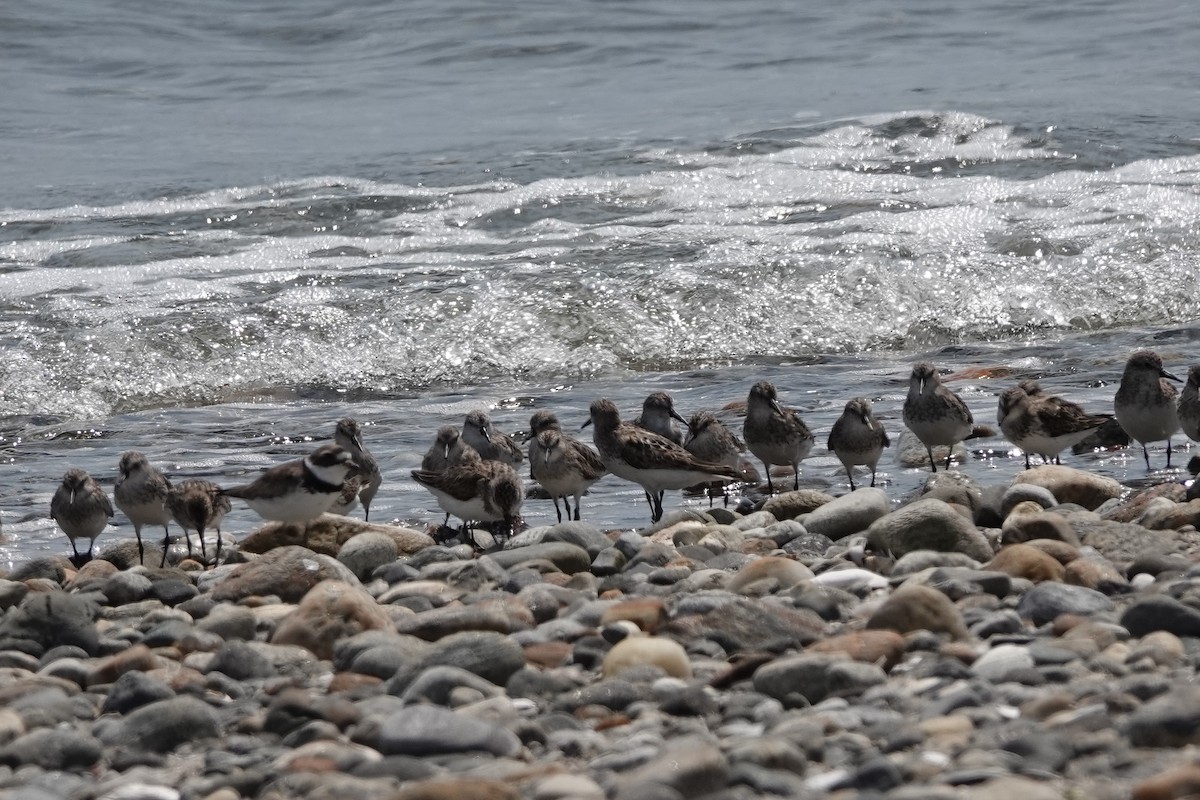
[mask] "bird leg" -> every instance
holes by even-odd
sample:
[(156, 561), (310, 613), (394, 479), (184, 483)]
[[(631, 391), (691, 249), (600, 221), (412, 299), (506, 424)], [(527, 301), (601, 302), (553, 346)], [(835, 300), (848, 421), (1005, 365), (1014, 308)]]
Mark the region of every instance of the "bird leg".
[[(163, 544), (163, 548), (162, 559), (160, 564), (160, 568), (165, 567), (169, 545), (169, 528), (164, 523), (164, 528), (165, 534)], [(186, 530), (185, 535), (186, 537)]]
[(1166, 455), (1166, 467), (1169, 469), (1171, 465), (1171, 457), (1172, 453), (1170, 437), (1168, 437), (1166, 441), (1167, 442)]
[(935, 473), (937, 472), (936, 462), (933, 455), (931, 446), (927, 444), (927, 451), (929, 459), (931, 466), (931, 471)]

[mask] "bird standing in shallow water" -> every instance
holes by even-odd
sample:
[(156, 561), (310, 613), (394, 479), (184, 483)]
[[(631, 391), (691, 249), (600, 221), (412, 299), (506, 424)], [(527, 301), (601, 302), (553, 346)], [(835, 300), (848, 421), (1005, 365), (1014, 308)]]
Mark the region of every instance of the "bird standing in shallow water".
[(687, 427), (688, 421), (674, 408), (673, 400), (667, 392), (655, 392), (646, 397), (643, 403), (641, 415), (633, 421), (634, 425), (648, 430), (672, 441), (677, 444), (684, 444), (684, 434), (675, 421), (681, 422)]
[(347, 417), (338, 422), (335, 431), (335, 443), (348, 452), (357, 466), (356, 474), (359, 479), (358, 498), (364, 509), (364, 519), (369, 521), (370, 505), (378, 491), (382, 481), (382, 476), (379, 464), (363, 444), (360, 426), (355, 419)]
[(143, 453), (131, 450), (121, 454), (118, 466), (119, 474), (114, 489), (115, 504), (133, 523), (138, 544), (139, 563), (144, 563), (144, 547), (141, 535), (142, 527), (147, 524), (163, 525), (165, 534), (169, 537), (168, 524), (172, 516), (165, 503), (172, 485), (161, 471), (151, 466)]
[(1078, 405), (1059, 397), (1045, 394), (1035, 380), (1029, 379), (1004, 391), (999, 398), (997, 420), (1002, 432), (1007, 439), (1024, 452), (1026, 469), (1030, 468), (1029, 454), (1041, 455), (1046, 462), (1051, 458), (1058, 462), (1061, 451), (1082, 441), (1107, 422), (1110, 417), (1088, 414)]
[(568, 498), (573, 496), (575, 501), (573, 520), (579, 520), (581, 497), (591, 485), (607, 472), (599, 456), (585, 444), (565, 433), (555, 415), (547, 410), (539, 410), (531, 416), (528, 455), (531, 476), (551, 495), (559, 522), (563, 519), (557, 500), (561, 497), (566, 507), (568, 520), (572, 519), (572, 509)]
[[(101, 486), (85, 470), (73, 468), (66, 472), (51, 501), (50, 514), (71, 543), (73, 551), (72, 563), (78, 568), (91, 559), (95, 539), (104, 529), (114, 513), (111, 501)], [(81, 556), (76, 545), (77, 538), (87, 538), (90, 543), (85, 555)]]
[(1151, 468), (1146, 443), (1165, 440), (1167, 444), (1166, 466), (1170, 468), (1171, 452), (1170, 438), (1180, 427), (1177, 405), (1177, 389), (1167, 380), (1180, 381), (1177, 377), (1166, 371), (1159, 355), (1150, 350), (1140, 350), (1132, 354), (1127, 361), (1114, 401), (1114, 411), (1118, 422), (1130, 437), (1142, 444), (1147, 470)]
[[(171, 488), (167, 496), (166, 505), (173, 517), (183, 530), (189, 557), (193, 554), (189, 530), (197, 531), (203, 559), (207, 560), (205, 533), (208, 529), (216, 530), (217, 538), (215, 560), (219, 564), (222, 543), (220, 525), (224, 517), (231, 509), (231, 502), (218, 485), (206, 479), (188, 479)], [(164, 540), (161, 566), (165, 566), (170, 534)]]
[[(698, 459), (705, 462), (725, 465), (741, 474), (741, 449), (734, 435), (710, 411), (702, 410), (695, 413), (688, 423), (689, 436), (684, 448)], [(719, 487), (725, 505), (728, 505), (727, 482), (720, 482)], [(711, 485), (708, 490), (711, 507), (713, 494)]]
[(704, 482), (737, 480), (739, 472), (725, 465), (703, 462), (670, 440), (632, 424), (622, 422), (617, 407), (608, 399), (597, 399), (591, 404), (589, 421), (583, 426), (593, 425), (594, 443), (606, 468), (615, 475), (643, 486), (651, 507), (651, 520), (656, 523), (663, 515), (662, 496), (666, 489), (680, 489)]
[(336, 444), (327, 444), (319, 447), (307, 456), (272, 468), (250, 483), (221, 490), (224, 495), (241, 499), (262, 518), (288, 524), (303, 524), (306, 542), (309, 523), (327, 511), (340, 496), (346, 476), (358, 468), (349, 452)]
[(496, 460), (515, 467), (523, 461), (524, 453), (512, 437), (494, 428), (488, 414), (480, 409), (467, 413), (462, 432), (462, 437), (466, 444), (475, 449), (483, 460)]
[(447, 514), (459, 517), (464, 522), (460, 533), (469, 530), (472, 522), (502, 522), (510, 536), (519, 519), (519, 513), (524, 497), (523, 485), (514, 468), (500, 461), (482, 459), (473, 448), (467, 447), (459, 463), (439, 472), (414, 469), (411, 474), (413, 479), (432, 493), (440, 506)]
[(945, 468), (949, 470), (955, 444), (968, 439), (993, 435), (993, 431), (983, 426), (975, 426), (972, 413), (960, 396), (943, 385), (934, 366), (928, 362), (921, 362), (914, 366), (911, 373), (908, 394), (903, 406), (903, 422), (926, 447), (932, 471), (937, 471), (932, 449), (935, 445), (949, 447)]
[(768, 381), (758, 381), (751, 389), (748, 396), (747, 413), (743, 428), (743, 438), (748, 449), (763, 462), (767, 476), (768, 493), (774, 493), (770, 470), (772, 465), (790, 465), (794, 472), (793, 489), (798, 489), (799, 464), (810, 452), (815, 442), (815, 437), (796, 411), (782, 408), (778, 400), (776, 387)]
[(1187, 382), (1179, 397), (1177, 409), (1178, 418), (1184, 433), (1193, 441), (1200, 441), (1200, 365), (1194, 365), (1189, 370)]
[(875, 418), (870, 400), (859, 397), (847, 402), (841, 416), (835, 421), (828, 439), (827, 446), (839, 458), (847, 472), (851, 490), (854, 492), (853, 465), (865, 465), (871, 469), (871, 488), (876, 485), (876, 468), (884, 448), (890, 446), (890, 440), (881, 423)]

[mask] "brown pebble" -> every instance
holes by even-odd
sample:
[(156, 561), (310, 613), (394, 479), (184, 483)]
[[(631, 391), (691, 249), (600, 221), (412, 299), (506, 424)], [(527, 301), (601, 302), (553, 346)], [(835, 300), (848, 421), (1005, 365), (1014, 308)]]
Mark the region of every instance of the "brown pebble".
[(1123, 587), (1129, 585), (1126, 579), (1112, 564), (1089, 558), (1078, 558), (1066, 565), (1063, 579), (1065, 583), (1098, 590), (1108, 587)]
[(570, 643), (561, 641), (536, 642), (523, 647), (523, 652), (526, 663), (541, 668), (550, 669), (558, 667), (564, 664), (572, 653), (572, 647)]
[(384, 680), (376, 676), (350, 672), (338, 672), (333, 675), (327, 690), (330, 694), (350, 692), (360, 688), (371, 688), (379, 685)]
[(1155, 775), (1132, 786), (1132, 800), (1175, 800), (1200, 795), (1200, 765), (1188, 764)]
[(879, 664), (885, 671), (889, 671), (903, 658), (907, 645), (906, 639), (897, 632), (889, 630), (861, 630), (833, 636), (819, 641), (806, 648), (806, 652), (844, 653), (857, 661)]
[(281, 621), (270, 640), (274, 644), (290, 644), (304, 647), (321, 659), (331, 659), (336, 641), (369, 630), (393, 630), (393, 624), (387, 613), (363, 590), (342, 581), (326, 580), (317, 584), (305, 595), (295, 610)]
[(601, 625), (607, 625), (619, 621), (631, 621), (643, 631), (651, 634), (655, 633), (667, 616), (664, 603), (660, 598), (644, 597), (639, 597), (614, 604), (605, 610), (601, 618)]
[(870, 629), (888, 629), (903, 633), (924, 629), (937, 633), (947, 633), (955, 638), (964, 639), (969, 635), (961, 613), (951, 600), (939, 591), (925, 586), (908, 584), (895, 591), (875, 612), (868, 621), (866, 627)]
[(521, 800), (521, 796), (515, 788), (504, 782), (486, 779), (464, 778), (436, 778), (410, 784), (391, 796), (391, 800)]
[(89, 673), (87, 681), (89, 686), (114, 683), (121, 675), (131, 671), (147, 672), (156, 668), (160, 664), (159, 660), (145, 644), (136, 644), (125, 650), (100, 660)]
[(997, 553), (987, 565), (988, 569), (998, 571), (1015, 577), (1022, 578), (1038, 583), (1047, 581), (1062, 582), (1066, 569), (1054, 558), (1038, 548), (1019, 543), (1005, 546)]

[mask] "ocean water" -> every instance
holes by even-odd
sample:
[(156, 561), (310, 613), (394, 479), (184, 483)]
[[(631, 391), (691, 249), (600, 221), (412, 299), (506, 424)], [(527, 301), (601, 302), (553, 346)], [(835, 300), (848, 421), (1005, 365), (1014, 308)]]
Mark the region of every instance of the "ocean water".
[[(82, 466), (111, 488), (120, 452), (140, 448), (171, 475), (238, 483), (329, 438), (338, 417), (356, 416), (386, 476), (372, 516), (420, 524), (441, 519), (432, 498), (408, 477), (439, 427), (483, 406), (503, 430), (521, 431), (535, 407), (553, 408), (568, 427), (582, 424), (592, 398), (611, 396), (631, 418), (649, 391), (670, 390), (683, 414), (743, 399), (756, 378), (770, 378), (817, 432), (819, 444), (803, 469), (805, 484), (846, 491), (841, 465), (822, 446), (846, 399), (867, 395), (895, 435), (911, 362), (930, 358), (949, 373), (980, 421), (994, 422), (996, 395), (1017, 378), (1034, 377), (1096, 412), (1108, 412), (1124, 360), (1134, 348), (1154, 347), (1177, 375), (1200, 360), (1197, 304), (1200, 257), (1199, 34), (1183, 1), (944, 4), (867, 2), (817, 9), (760, 2), (532, 2), (503, 7), (478, 2), (214, 3), (169, 8), (142, 0), (50, 0), (0, 11), (0, 69), (8, 102), (0, 124), (0, 460), (0, 566), (67, 547), (48, 515), (49, 499), (67, 467)], [(607, 477), (584, 502), (584, 516), (604, 527), (637, 527), (649, 519), (638, 488)], [(1070, 456), (1067, 461), (1136, 484), (1185, 478), (1180, 471), (1146, 473), (1139, 451)], [(1009, 480), (1022, 460), (1000, 439), (976, 442), (965, 470), (984, 483)], [(884, 456), (880, 475), (896, 501), (926, 477)], [(531, 525), (554, 519), (549, 502), (529, 500), (524, 515)], [(225, 529), (243, 533), (258, 520), (238, 506)], [(121, 514), (97, 546), (133, 531)]]

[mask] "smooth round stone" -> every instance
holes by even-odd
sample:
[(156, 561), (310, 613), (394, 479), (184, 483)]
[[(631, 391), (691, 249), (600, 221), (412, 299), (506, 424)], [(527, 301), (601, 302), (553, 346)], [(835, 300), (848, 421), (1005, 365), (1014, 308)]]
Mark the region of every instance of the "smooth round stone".
[(995, 683), (1005, 680), (1008, 675), (1014, 671), (1032, 669), (1035, 664), (1034, 658), (1026, 648), (1018, 645), (998, 645), (983, 653), (971, 666), (971, 673)]
[(590, 778), (585, 775), (568, 774), (564, 773), (543, 778), (533, 788), (532, 800), (604, 800), (605, 796), (604, 790)]
[(926, 630), (937, 633), (947, 633), (957, 639), (966, 639), (968, 634), (962, 613), (954, 603), (940, 591), (921, 585), (906, 584), (896, 591), (876, 610), (867, 623), (868, 629), (888, 629), (903, 634), (919, 630)]
[(132, 671), (123, 674), (111, 685), (101, 708), (102, 713), (126, 714), (136, 708), (155, 702), (173, 697), (175, 693), (170, 687), (157, 678), (142, 672)]
[(257, 621), (252, 610), (241, 605), (223, 604), (215, 607), (209, 613), (195, 624), (198, 629), (216, 634), (226, 640), (234, 639), (251, 640), (255, 638), (257, 627)]
[(1164, 631), (1183, 637), (1200, 637), (1200, 611), (1173, 598), (1165, 595), (1155, 595), (1140, 599), (1125, 610), (1120, 619), (1120, 624), (1128, 630), (1132, 636), (1139, 638), (1156, 631)]
[(0, 750), (0, 763), (19, 765), (31, 764), (50, 771), (67, 771), (85, 769), (99, 761), (103, 751), (100, 742), (90, 735), (68, 728), (39, 728), (18, 738)]
[(337, 560), (349, 568), (359, 580), (366, 580), (379, 568), (396, 560), (399, 554), (399, 550), (393, 538), (381, 532), (369, 531), (351, 536), (338, 551)]
[(472, 716), (433, 705), (415, 705), (385, 717), (379, 724), (378, 734), (373, 746), (386, 756), (433, 756), (437, 754), (476, 751), (491, 753), (495, 756), (510, 757), (521, 751), (521, 741), (509, 730)]
[(804, 518), (804, 527), (810, 532), (827, 536), (834, 541), (859, 532), (867, 530), (873, 522), (889, 513), (890, 503), (885, 492), (879, 488), (863, 487), (836, 498), (818, 507)]
[(612, 546), (612, 541), (599, 529), (587, 521), (565, 521), (549, 527), (545, 534), (544, 541), (549, 542), (563, 542), (584, 548), (594, 558), (602, 551)]
[(275, 676), (275, 668), (271, 661), (245, 641), (232, 640), (221, 646), (207, 666), (205, 672), (220, 672), (238, 681), (245, 681)]
[(932, 550), (964, 553), (977, 561), (987, 561), (993, 554), (991, 545), (975, 526), (944, 501), (936, 499), (920, 499), (878, 519), (868, 527), (868, 541), (874, 550), (888, 552), (898, 557), (917, 550)]
[(186, 742), (220, 736), (220, 725), (216, 712), (201, 700), (188, 696), (181, 696), (147, 704), (129, 713), (110, 731), (101, 738), (110, 746), (130, 747), (156, 752), (167, 752)]
[(1024, 618), (1029, 619), (1036, 625), (1041, 625), (1051, 621), (1063, 613), (1086, 617), (1113, 610), (1114, 606), (1112, 600), (1100, 592), (1083, 587), (1051, 582), (1045, 582), (1037, 585), (1023, 595), (1017, 607), (1018, 613)]
[(754, 673), (753, 684), (755, 691), (781, 701), (787, 707), (799, 707), (820, 702), (835, 689), (832, 670), (835, 665), (850, 662), (844, 654), (806, 653), (778, 659), (761, 667)]
[(214, 601), (235, 601), (252, 596), (275, 596), (288, 603), (299, 603), (311, 589), (324, 580), (339, 580), (354, 585), (360, 582), (347, 567), (331, 557), (319, 554), (299, 545), (287, 545), (265, 552), (255, 560), (238, 566), (215, 585), (211, 591)]
[(400, 698), (407, 704), (422, 702), (430, 702), (440, 705), (448, 705), (454, 691), (465, 687), (477, 691), (483, 697), (492, 697), (502, 695), (502, 690), (494, 684), (466, 670), (450, 665), (443, 665), (429, 668), (421, 673), (404, 691)]
[(79, 646), (87, 655), (97, 655), (100, 651), (99, 637), (93, 621), (99, 612), (97, 604), (89, 599), (56, 591), (47, 593), (34, 593), (25, 597), (18, 606), (9, 610), (0, 620), (0, 649), (14, 649), (39, 657), (49, 649), (62, 645)]
[(833, 540), (826, 536), (805, 531), (806, 532), (790, 539), (781, 547), (788, 555), (806, 556), (823, 556), (834, 544)]
[(656, 784), (670, 788), (684, 797), (700, 797), (726, 785), (729, 778), (729, 764), (725, 755), (708, 739), (697, 736), (683, 736), (672, 741), (652, 760), (623, 776), (623, 787), (618, 797), (631, 797), (626, 792), (631, 788), (641, 785)]
[(692, 676), (692, 668), (686, 652), (683, 647), (672, 639), (650, 636), (629, 636), (612, 647), (605, 656), (602, 663), (602, 674), (605, 679), (615, 677), (623, 671), (634, 667), (647, 665), (659, 667), (669, 676), (689, 680)]
[(1200, 689), (1193, 686), (1176, 687), (1136, 709), (1128, 717), (1123, 727), (1123, 731), (1134, 747), (1179, 747), (1200, 743)]
[(1040, 487), (1049, 491), (1059, 503), (1075, 503), (1088, 509), (1095, 509), (1108, 500), (1120, 497), (1123, 492), (1121, 485), (1114, 479), (1070, 467), (1058, 465), (1042, 465), (1020, 473), (1014, 479), (1014, 483), (1028, 484)]
[(546, 559), (564, 573), (571, 574), (588, 570), (591, 564), (591, 556), (584, 548), (565, 542), (544, 542), (526, 547), (503, 550), (483, 556), (483, 560), (489, 560), (506, 570), (526, 561)]
[(814, 577), (812, 570), (800, 562), (793, 559), (773, 556), (767, 556), (751, 561), (740, 569), (728, 583), (728, 591), (745, 593), (752, 587), (766, 588), (773, 591), (785, 590)]
[(886, 577), (865, 569), (854, 567), (854, 568), (830, 570), (815, 575), (813, 581), (818, 584), (852, 592), (864, 592), (888, 587), (889, 582)]
[(1004, 490), (1000, 503), (1000, 514), (1002, 519), (1007, 518), (1014, 507), (1021, 502), (1032, 501), (1036, 503), (1044, 510), (1058, 505), (1058, 501), (1049, 489), (1043, 486), (1023, 483), (1014, 483)]

